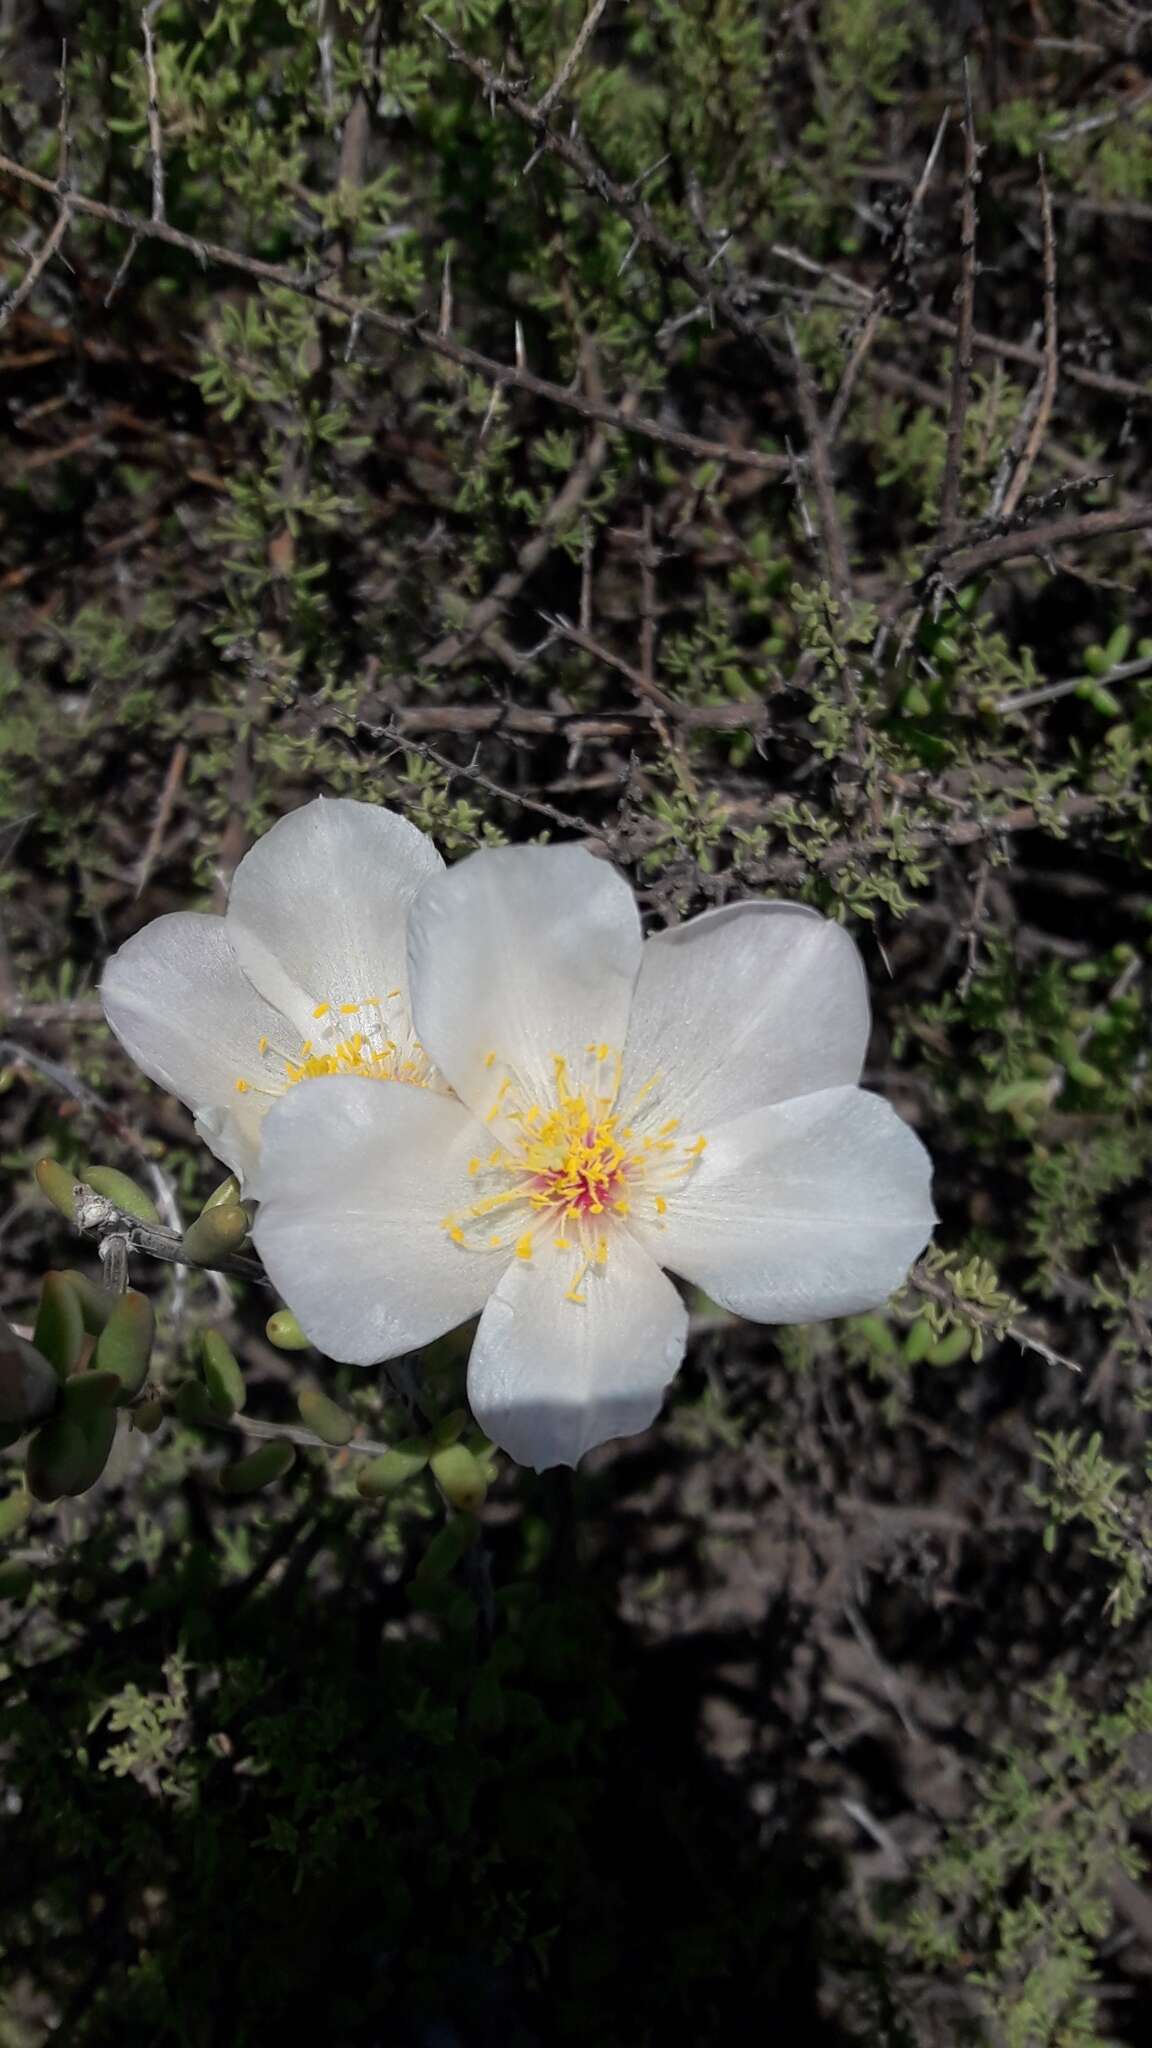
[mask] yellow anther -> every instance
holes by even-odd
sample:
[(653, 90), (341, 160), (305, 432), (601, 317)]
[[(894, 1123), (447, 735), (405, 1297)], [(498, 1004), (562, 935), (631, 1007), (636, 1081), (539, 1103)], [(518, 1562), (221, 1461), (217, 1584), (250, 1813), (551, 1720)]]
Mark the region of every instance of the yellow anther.
[(474, 1177), (479, 1172), (482, 1162), (478, 1156), (474, 1156), (469, 1160), (468, 1171), (470, 1177)]
[(688, 1146), (686, 1150), (689, 1156), (700, 1156), (707, 1147), (708, 1142), (707, 1138), (703, 1136), (699, 1136), (692, 1145)]
[(532, 1259), (533, 1243), (531, 1232), (525, 1232), (517, 1241), (515, 1249), (517, 1258), (526, 1261)]
[(457, 1225), (453, 1225), (449, 1232), (452, 1241), (458, 1244), (464, 1244), (465, 1240), (463, 1229)]
[(672, 1118), (659, 1127), (659, 1137), (665, 1137), (675, 1132), (680, 1126), (680, 1118)]
[(238, 1078), (235, 1083), (236, 1092), (241, 1093), (249, 1092), (250, 1085), (246, 1079)]
[(495, 1063), (497, 1058), (497, 1054), (495, 1050), (491, 1050), (484, 1056), (484, 1064), (487, 1069), (491, 1069)]
[(357, 1003), (344, 1003), (339, 1006), (339, 1014), (346, 1016), (354, 1015), (358, 1013), (361, 1005)]
[(389, 991), (386, 999), (390, 1001), (398, 999), (402, 993), (400, 987)]
[(262, 1034), (258, 1040), (258, 1050), (261, 1056), (268, 1051), (269, 1039)]
[(312, 1012), (313, 1018), (320, 1019), (326, 1016), (330, 1012), (331, 1005), (326, 1002), (322, 1002), (314, 1007)]

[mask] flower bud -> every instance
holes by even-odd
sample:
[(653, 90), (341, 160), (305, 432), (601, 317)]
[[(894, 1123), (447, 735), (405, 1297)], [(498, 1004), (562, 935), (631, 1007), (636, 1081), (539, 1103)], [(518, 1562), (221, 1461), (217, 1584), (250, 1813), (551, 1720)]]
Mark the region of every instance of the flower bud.
[(119, 1400), (128, 1401), (141, 1391), (147, 1378), (155, 1334), (155, 1316), (150, 1302), (139, 1293), (129, 1290), (118, 1299), (96, 1344), (93, 1360), (95, 1370), (113, 1374), (119, 1384)]
[(239, 1204), (233, 1203), (206, 1210), (185, 1231), (182, 1242), (182, 1252), (189, 1263), (210, 1267), (237, 1251), (248, 1235), (249, 1219), (246, 1210)]
[(311, 1348), (310, 1341), (304, 1334), (295, 1316), (288, 1309), (281, 1309), (270, 1316), (266, 1324), (267, 1340), (277, 1348), (288, 1350), (303, 1350)]
[(218, 1483), (223, 1492), (234, 1495), (248, 1494), (259, 1490), (285, 1475), (295, 1463), (296, 1453), (292, 1443), (282, 1439), (263, 1443), (258, 1449), (227, 1467), (220, 1473)]
[(355, 1419), (317, 1388), (306, 1387), (297, 1395), (297, 1405), (302, 1422), (326, 1443), (341, 1448), (351, 1440), (355, 1429)]
[(202, 1367), (205, 1385), (214, 1410), (219, 1418), (227, 1419), (245, 1407), (246, 1389), (241, 1370), (232, 1352), (221, 1336), (216, 1331), (205, 1331), (202, 1336)]
[(82, 1312), (78, 1297), (63, 1273), (53, 1271), (45, 1275), (32, 1340), (35, 1347), (55, 1370), (62, 1381), (73, 1371), (80, 1358), (85, 1336)]
[(159, 1225), (161, 1220), (155, 1204), (150, 1195), (129, 1176), (115, 1169), (101, 1166), (88, 1166), (83, 1176), (85, 1183), (126, 1213), (142, 1222), (155, 1226)]
[(233, 1206), (239, 1202), (241, 1195), (241, 1186), (235, 1175), (230, 1174), (213, 1192), (204, 1203), (200, 1213), (204, 1214), (221, 1206)]

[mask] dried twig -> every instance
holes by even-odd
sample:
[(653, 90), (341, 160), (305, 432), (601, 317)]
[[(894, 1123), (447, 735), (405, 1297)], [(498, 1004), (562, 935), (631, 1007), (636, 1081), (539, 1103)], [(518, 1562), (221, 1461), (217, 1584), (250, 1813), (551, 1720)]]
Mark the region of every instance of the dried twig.
[(794, 368), (797, 400), (807, 439), (809, 464), (818, 508), (822, 546), (834, 595), (842, 601), (851, 595), (851, 574), (843, 528), (836, 500), (827, 433), (820, 414), (811, 374), (799, 348), (790, 321), (787, 328)]
[(285, 1441), (300, 1447), (324, 1452), (327, 1456), (338, 1456), (347, 1453), (375, 1458), (386, 1454), (392, 1447), (379, 1440), (353, 1437), (343, 1445), (334, 1446), (303, 1426), (268, 1422), (239, 1412), (217, 1420), (204, 1411), (203, 1424), (224, 1431), (232, 1430), (257, 1441)]
[(149, 0), (141, 15), (147, 88), (147, 115), (152, 196), (152, 220), (163, 223), (165, 217), (165, 180), (159, 107), (159, 93), (156, 69), (152, 22), (164, 0)]
[[(184, 233), (165, 222), (147, 220), (128, 211), (76, 194), (67, 196), (68, 210), (107, 222), (142, 240), (153, 239), (188, 252), (204, 265), (215, 264), (300, 295), (353, 321), (380, 329), (406, 347), (421, 348), (479, 376), (497, 388), (516, 388), (629, 436), (654, 441), (694, 458), (779, 476), (788, 470), (787, 458), (713, 441), (666, 426), (660, 421), (638, 413), (629, 415), (617, 407), (533, 374), (526, 367), (504, 364), (438, 333), (422, 316), (404, 317), (358, 301), (323, 280)], [(56, 184), (0, 152), (0, 172), (56, 197)], [(21, 287), (20, 304), (36, 280)], [(0, 309), (0, 324), (15, 305)], [(52, 251), (36, 267), (39, 274)]]
[(4, 328), (30, 296), (41, 276), (61, 246), (73, 214), (73, 203), (68, 199), (62, 199), (56, 219), (35, 253), (23, 278), (0, 305), (0, 331)]
[[(466, 654), (520, 592), (527, 581), (545, 559), (557, 537), (570, 522), (598, 478), (610, 449), (607, 434), (601, 429), (593, 435), (586, 450), (539, 521), (536, 530), (518, 551), (515, 566), (504, 572), (486, 595), (473, 604), (462, 626), (442, 639), (422, 659), (421, 666), (436, 669), (446, 668)], [(621, 414), (630, 419), (639, 401), (631, 393), (621, 402)]]
[(836, 443), (859, 372), (867, 357), (881, 320), (889, 310), (892, 299), (892, 279), (909, 268), (915, 224), (928, 190), (951, 116), (951, 109), (945, 108), (920, 178), (909, 201), (888, 269), (889, 275), (876, 293), (857, 336), (827, 418), (826, 437), (830, 447)]
[(133, 891), (134, 899), (138, 899), (146, 885), (160, 850), (187, 764), (189, 753), (187, 743), (180, 741), (174, 746), (149, 834), (137, 868)]
[[(1134, 505), (1087, 512), (1053, 520), (1034, 527), (1025, 527), (947, 552), (947, 582), (955, 586), (988, 568), (1033, 554), (1044, 556), (1057, 546), (1143, 528), (1152, 528), (1152, 501)], [(925, 583), (924, 575), (916, 583), (895, 594), (881, 610), (881, 621), (886, 624), (922, 603)], [(935, 566), (928, 567), (927, 575), (935, 574)]]
[(638, 244), (649, 248), (662, 264), (689, 284), (704, 304), (715, 309), (734, 333), (755, 344), (782, 368), (784, 362), (735, 292), (719, 284), (711, 269), (691, 255), (658, 221), (638, 195), (637, 185), (625, 186), (613, 179), (573, 126), (565, 131), (550, 127), (545, 115), (530, 100), (524, 80), (509, 79), (464, 48), (428, 14), (423, 19), (449, 52), (452, 59), (481, 83), (490, 105), (501, 104), (535, 134), (537, 151), (554, 155), (578, 176), (586, 190), (627, 221)]
[(977, 218), (975, 191), (978, 174), (978, 158), (968, 65), (965, 60), (964, 74), (965, 92), (965, 170), (962, 199), (961, 252), (961, 276), (958, 323), (952, 371), (951, 399), (944, 475), (941, 490), (939, 530), (946, 540), (954, 533), (958, 525), (964, 430), (971, 386), (973, 348)]
[(1024, 712), (1074, 693), (1088, 681), (1096, 682), (1108, 689), (1117, 683), (1136, 679), (1152, 672), (1152, 657), (1143, 657), (1116, 665), (1099, 677), (1091, 678), (1082, 673), (1025, 691), (1007, 695), (997, 700), (994, 707), (999, 714)]
[(996, 1314), (958, 1296), (946, 1282), (930, 1272), (922, 1262), (913, 1268), (909, 1277), (911, 1285), (921, 1294), (958, 1314), (962, 1319), (975, 1324), (991, 1336), (1008, 1338), (1020, 1348), (1036, 1354), (1052, 1365), (1058, 1365), (1078, 1374), (1084, 1370), (1079, 1363), (1055, 1350), (1033, 1332), (1016, 1324), (1005, 1326)]
[(1042, 203), (1044, 286), (1044, 367), (1041, 374), (1032, 422), (1018, 464), (997, 511), (1006, 520), (1012, 517), (1023, 495), (1046, 433), (1055, 400), (1058, 372), (1057, 282), (1056, 251), (1052, 212), (1044, 163), (1040, 162), (1040, 188)]
[(218, 1257), (207, 1270), (186, 1256), (180, 1232), (141, 1221), (83, 1182), (74, 1185), (76, 1227), (80, 1234), (101, 1244), (110, 1237), (125, 1238), (128, 1252), (138, 1252), (166, 1263), (186, 1265), (196, 1270), (218, 1271), (255, 1280), (270, 1287), (262, 1267), (256, 1260), (236, 1255)]
[(594, 4), (587, 15), (575, 40), (563, 61), (551, 85), (534, 108), (535, 117), (543, 123), (566, 88), (608, 4), (608, 0), (594, 0)]

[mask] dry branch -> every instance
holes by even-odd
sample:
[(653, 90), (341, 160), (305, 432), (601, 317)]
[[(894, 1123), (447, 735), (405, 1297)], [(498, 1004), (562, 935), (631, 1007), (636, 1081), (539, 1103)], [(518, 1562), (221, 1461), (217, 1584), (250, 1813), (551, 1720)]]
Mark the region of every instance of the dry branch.
[[(533, 374), (526, 367), (501, 363), (440, 333), (421, 316), (402, 317), (353, 298), (316, 276), (307, 275), (181, 232), (165, 222), (151, 220), (76, 193), (67, 195), (66, 210), (114, 225), (141, 240), (154, 239), (190, 254), (203, 266), (217, 265), (300, 295), (350, 320), (389, 334), (404, 347), (421, 348), (481, 377), (496, 388), (519, 389), (627, 436), (654, 441), (693, 458), (780, 475), (788, 472), (788, 458), (713, 441), (667, 427), (657, 420), (641, 414), (628, 415), (619, 408)], [(57, 184), (0, 153), (0, 172), (53, 197), (59, 197)], [(36, 281), (34, 277), (21, 287), (19, 304)], [(50, 255), (49, 250), (37, 264), (37, 276)]]
[(961, 278), (957, 330), (952, 370), (951, 395), (945, 465), (940, 504), (940, 531), (946, 541), (958, 527), (964, 429), (969, 401), (973, 360), (974, 302), (976, 267), (977, 214), (975, 192), (978, 175), (978, 152), (967, 62), (965, 66), (965, 166), (961, 214)]

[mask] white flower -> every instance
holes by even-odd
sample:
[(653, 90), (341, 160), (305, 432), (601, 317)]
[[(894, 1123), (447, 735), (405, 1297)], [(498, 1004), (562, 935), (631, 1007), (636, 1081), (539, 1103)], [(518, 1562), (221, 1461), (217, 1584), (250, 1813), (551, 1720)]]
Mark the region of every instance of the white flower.
[(284, 817), (253, 847), (236, 868), (225, 916), (179, 912), (158, 918), (127, 942), (106, 966), (101, 992), (109, 1024), (139, 1067), (193, 1110), (198, 1130), (214, 1152), (242, 1177), (249, 1177), (258, 1155), (262, 1122), (273, 1101), (305, 1079), (343, 1073), (437, 1084), (413, 1034), (407, 992), (406, 919), (419, 887), (444, 867), (430, 841), (406, 820), (382, 808), (347, 800), (320, 798)]
[(409, 917), (409, 980), (418, 1039), (459, 1098), (352, 1077), (298, 1086), (272, 1107), (265, 1126), (254, 1237), (272, 1279), (315, 1344), (338, 1359), (365, 1365), (417, 1348), (482, 1310), (469, 1367), (469, 1399), (480, 1426), (520, 1463), (575, 1464), (594, 1444), (648, 1427), (684, 1351), (688, 1315), (665, 1266), (734, 1311), (760, 1321), (791, 1323), (855, 1313), (887, 1298), (931, 1235), (930, 1162), (920, 1142), (883, 1101), (857, 1088), (869, 1032), (869, 1004), (860, 956), (842, 928), (797, 905), (753, 902), (713, 912), (642, 943), (636, 903), (624, 880), (578, 846), (483, 850), (425, 884)]

